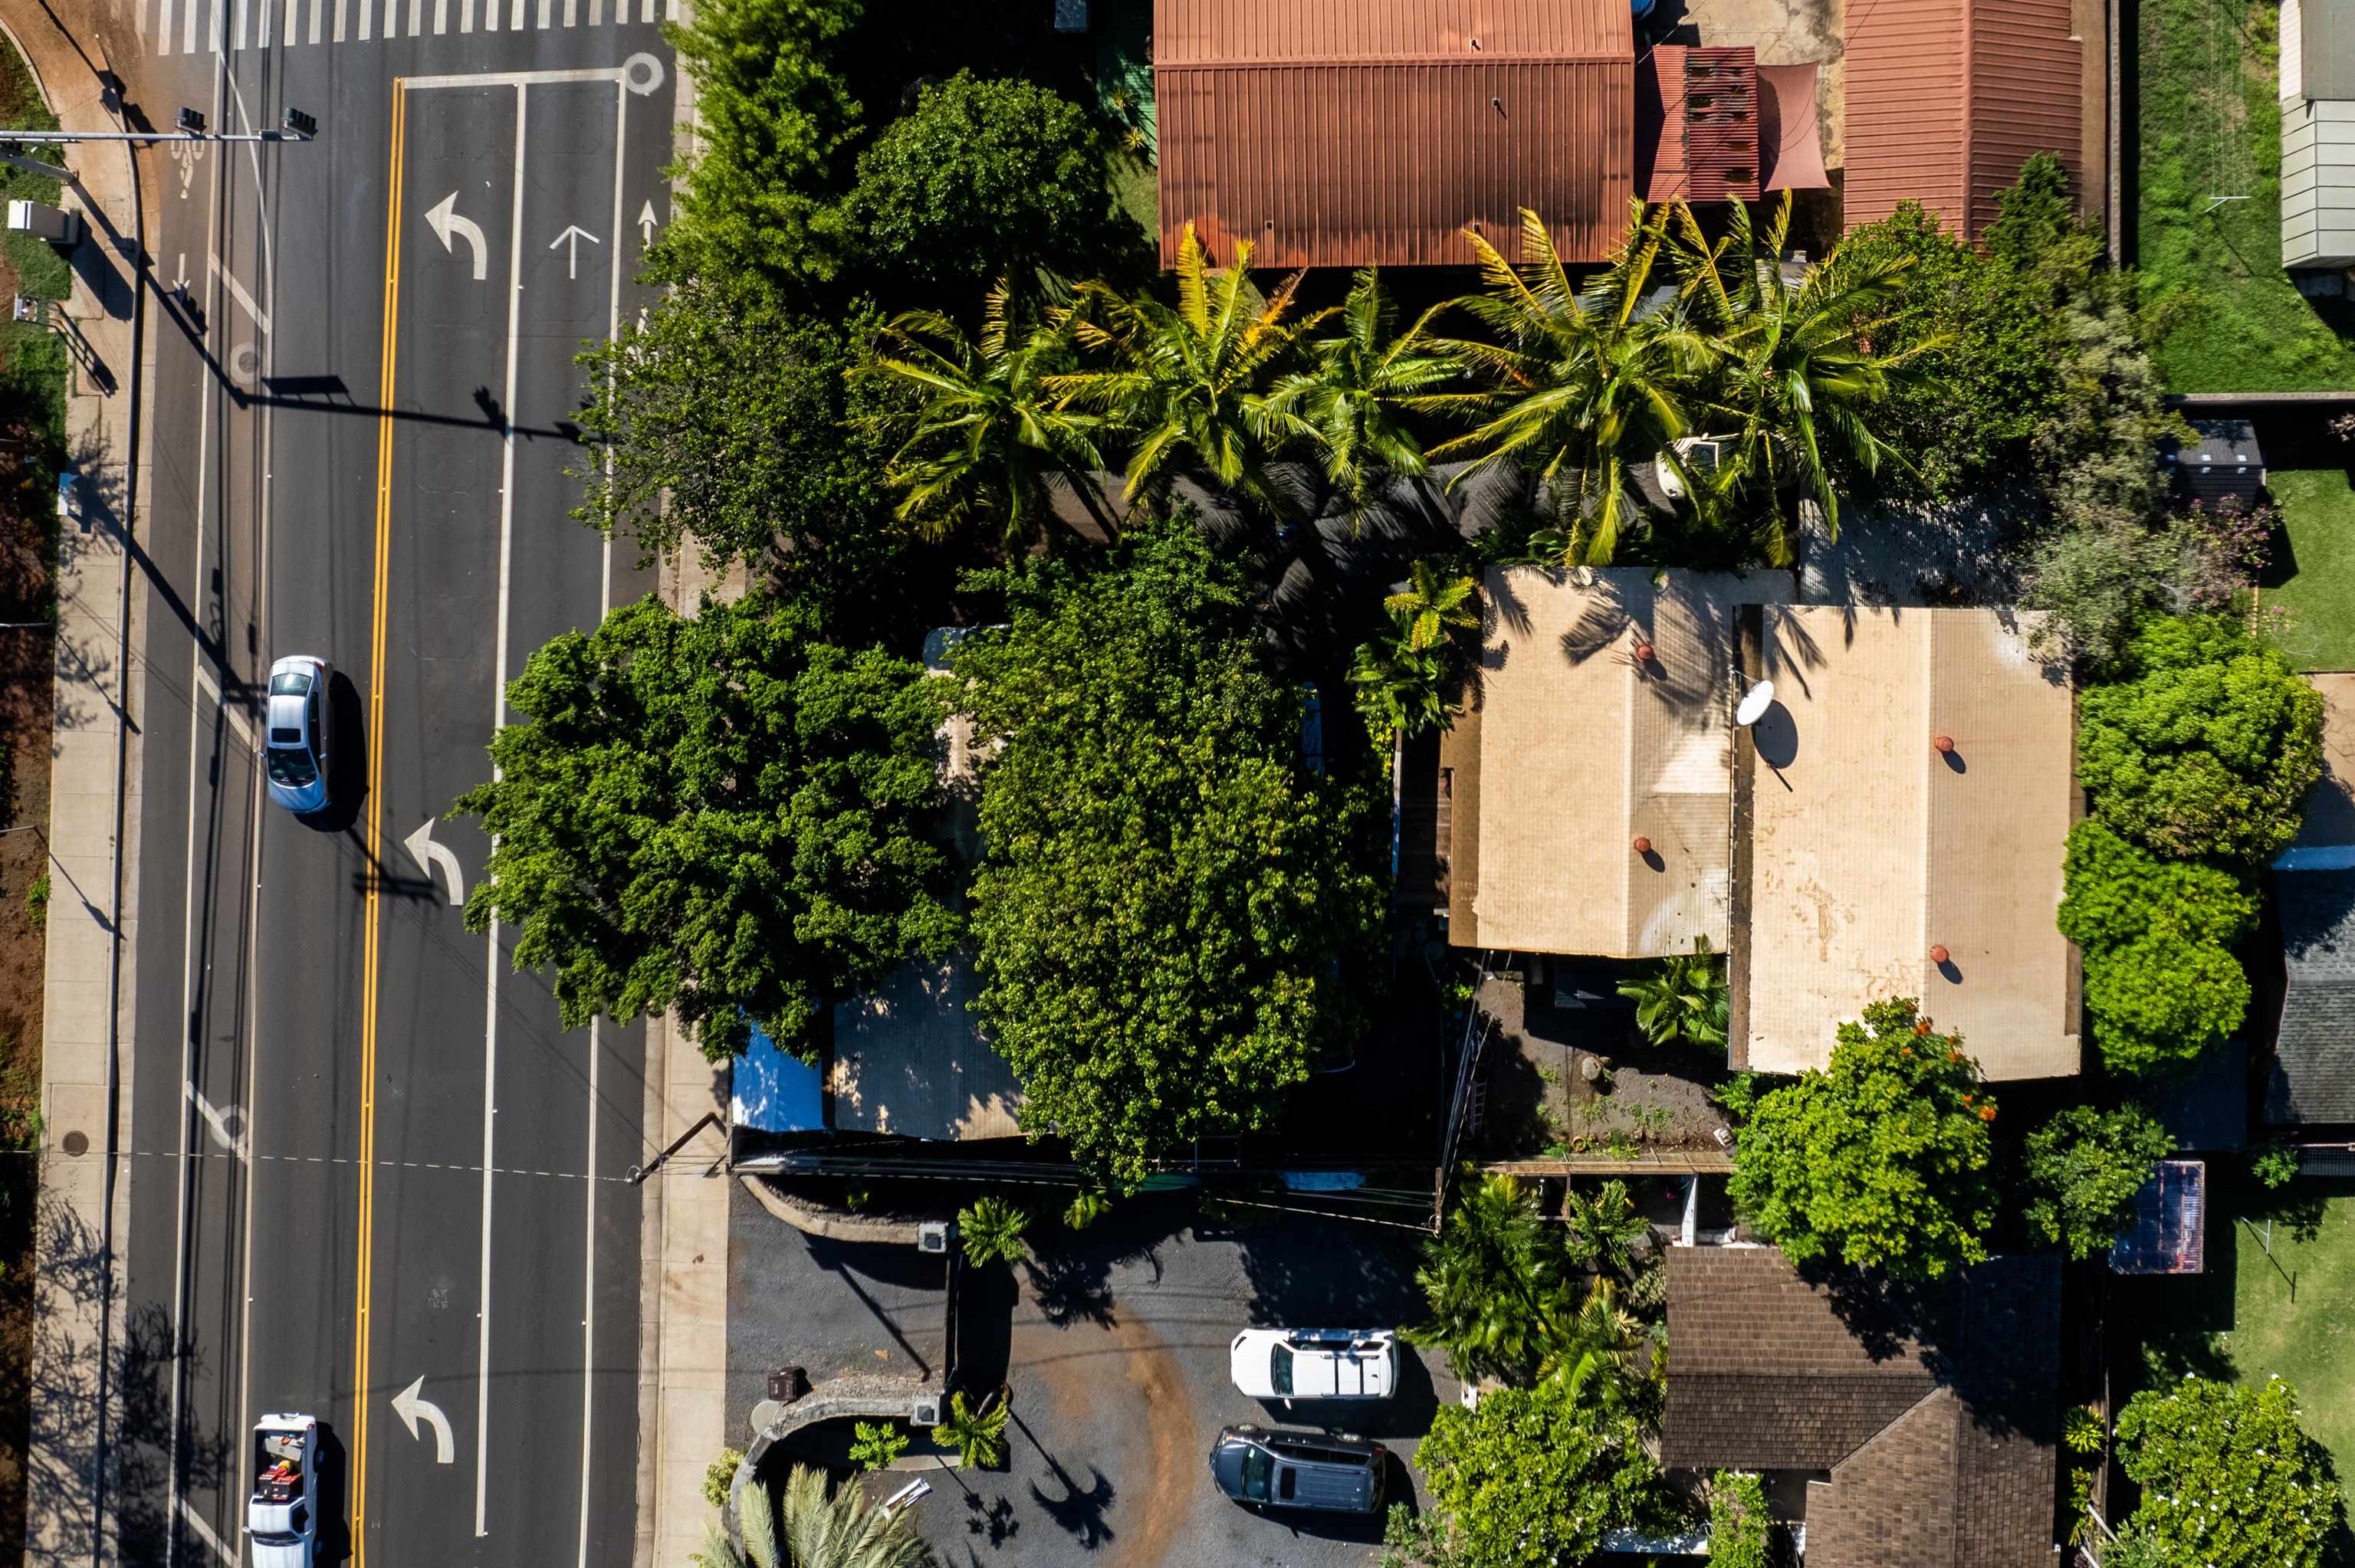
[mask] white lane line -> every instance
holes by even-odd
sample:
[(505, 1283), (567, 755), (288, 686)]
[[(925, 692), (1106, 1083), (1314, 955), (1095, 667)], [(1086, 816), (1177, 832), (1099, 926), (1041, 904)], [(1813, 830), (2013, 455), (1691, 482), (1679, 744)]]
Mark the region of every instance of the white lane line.
[(178, 1515), (197, 1534), (208, 1549), (229, 1568), (239, 1568), (238, 1552), (223, 1540), (183, 1497), (177, 1503)]
[[(597, 1183), (586, 1182), (586, 1211), (584, 1225), (584, 1311), (582, 1322), (582, 1377), (581, 1462), (578, 1568), (590, 1568), (590, 1549), (595, 1350)], [(593, 1172), (596, 1163), (599, 1098), (599, 1067), (602, 1047), (599, 1021), (593, 1016), (590, 1026), (589, 1124), (587, 1166)], [(601, 592), (601, 620), (604, 611)]]
[(567, 83), (627, 81), (627, 67), (610, 67), (498, 73), (451, 74), (402, 78), (403, 89), (410, 90), (447, 88), (518, 87)]
[[(495, 1144), (497, 987), (501, 963), (500, 924), (494, 916), (487, 937), (483, 1175), (480, 1277), (481, 1312), (478, 1351), (475, 1537), (485, 1537), (492, 1308), (491, 1274)], [(527, 140), (527, 87), (517, 82), (510, 232), (510, 265), (504, 409), (516, 408)], [(516, 445), (511, 418), (503, 443), (493, 715), (495, 736), (503, 722), (508, 664), (513, 505)]]
[(272, 328), (268, 313), (260, 307), (218, 257), (208, 251), (208, 266), (225, 283), (230, 294), (264, 334), (269, 334)]

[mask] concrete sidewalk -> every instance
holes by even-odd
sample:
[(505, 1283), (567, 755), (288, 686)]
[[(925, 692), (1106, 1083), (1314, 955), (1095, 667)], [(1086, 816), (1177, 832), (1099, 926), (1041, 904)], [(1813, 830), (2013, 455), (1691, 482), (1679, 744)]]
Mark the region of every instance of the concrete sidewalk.
[[(127, 1225), (131, 984), (130, 947), (135, 938), (139, 683), (130, 634), (136, 584), (126, 549), (146, 480), (137, 407), (150, 383), (139, 324), (142, 215), (134, 157), (125, 145), (87, 144), (63, 155), (79, 177), (62, 204), (83, 216), (87, 236), (74, 252), (72, 295), (50, 324), (66, 339), (73, 364), (67, 404), (67, 440), (85, 494), (82, 524), (64, 524), (59, 556), (46, 980), (37, 1332), (31, 1379), (27, 1563), (91, 1563), (112, 1557), (115, 1504), (107, 1425), (120, 1403), (122, 1329), (114, 1254)], [(9, 0), (0, 16), (65, 130), (122, 131), (118, 100), (102, 85), (103, 46), (69, 34), (49, 6)]]

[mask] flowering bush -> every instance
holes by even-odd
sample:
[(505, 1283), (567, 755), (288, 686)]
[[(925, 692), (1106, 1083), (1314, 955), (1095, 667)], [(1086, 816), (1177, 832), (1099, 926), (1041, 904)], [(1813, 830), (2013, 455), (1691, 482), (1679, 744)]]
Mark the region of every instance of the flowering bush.
[(2235, 1384), (2188, 1377), (2173, 1388), (2142, 1391), (2128, 1403), (2116, 1425), (2119, 1458), (2127, 1475), (2141, 1487), (2141, 1499), (2124, 1532), (2172, 1549), (2166, 1560), (2196, 1563), (2207, 1568), (2317, 1568), (2342, 1512), (2339, 1489), (2328, 1477), (2326, 1453), (2301, 1428), (2296, 1391), (2275, 1376), (2261, 1385)]

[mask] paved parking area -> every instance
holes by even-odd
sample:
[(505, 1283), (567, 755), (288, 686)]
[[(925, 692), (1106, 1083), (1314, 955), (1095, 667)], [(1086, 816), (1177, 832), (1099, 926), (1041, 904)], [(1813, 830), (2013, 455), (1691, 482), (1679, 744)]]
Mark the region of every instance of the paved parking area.
[[(1394, 1327), (1415, 1321), (1422, 1305), (1412, 1278), (1420, 1234), (1383, 1226), (1281, 1215), (1230, 1227), (1198, 1223), (1189, 1207), (1146, 1198), (1124, 1206), (1078, 1237), (1044, 1216), (1034, 1229), (1038, 1256), (1019, 1268), (968, 1271), (963, 1279), (961, 1380), (985, 1386), (1002, 1378), (1013, 1389), (1008, 1467), (1000, 1472), (937, 1471), (917, 1517), (945, 1564), (955, 1568), (1203, 1565), (1212, 1568), (1369, 1563), (1378, 1555), (1380, 1520), (1253, 1514), (1229, 1502), (1209, 1483), (1205, 1457), (1219, 1427), (1231, 1424), (1345, 1430), (1383, 1442), (1398, 1458), (1390, 1480), (1392, 1499), (1415, 1500), (1421, 1488), (1407, 1461), (1439, 1401), (1458, 1396), (1443, 1355), (1402, 1347), (1400, 1393), (1377, 1405), (1260, 1403), (1237, 1393), (1228, 1377), (1228, 1346), (1236, 1330), (1252, 1325)], [(908, 1281), (907, 1259), (805, 1239), (743, 1203), (731, 1252), (730, 1432), (738, 1442), (766, 1366), (743, 1362), (760, 1342), (817, 1376), (839, 1364), (896, 1371), (942, 1352), (942, 1298)]]

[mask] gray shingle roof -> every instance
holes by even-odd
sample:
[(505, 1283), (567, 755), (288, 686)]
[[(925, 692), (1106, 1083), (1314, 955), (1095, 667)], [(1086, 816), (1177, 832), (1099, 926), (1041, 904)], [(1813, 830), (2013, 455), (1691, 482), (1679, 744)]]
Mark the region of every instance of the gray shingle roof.
[(2265, 1096), (2265, 1121), (2276, 1125), (2355, 1123), (2355, 870), (2278, 871), (2275, 889), (2284, 940), (2286, 986), (2278, 1034)]

